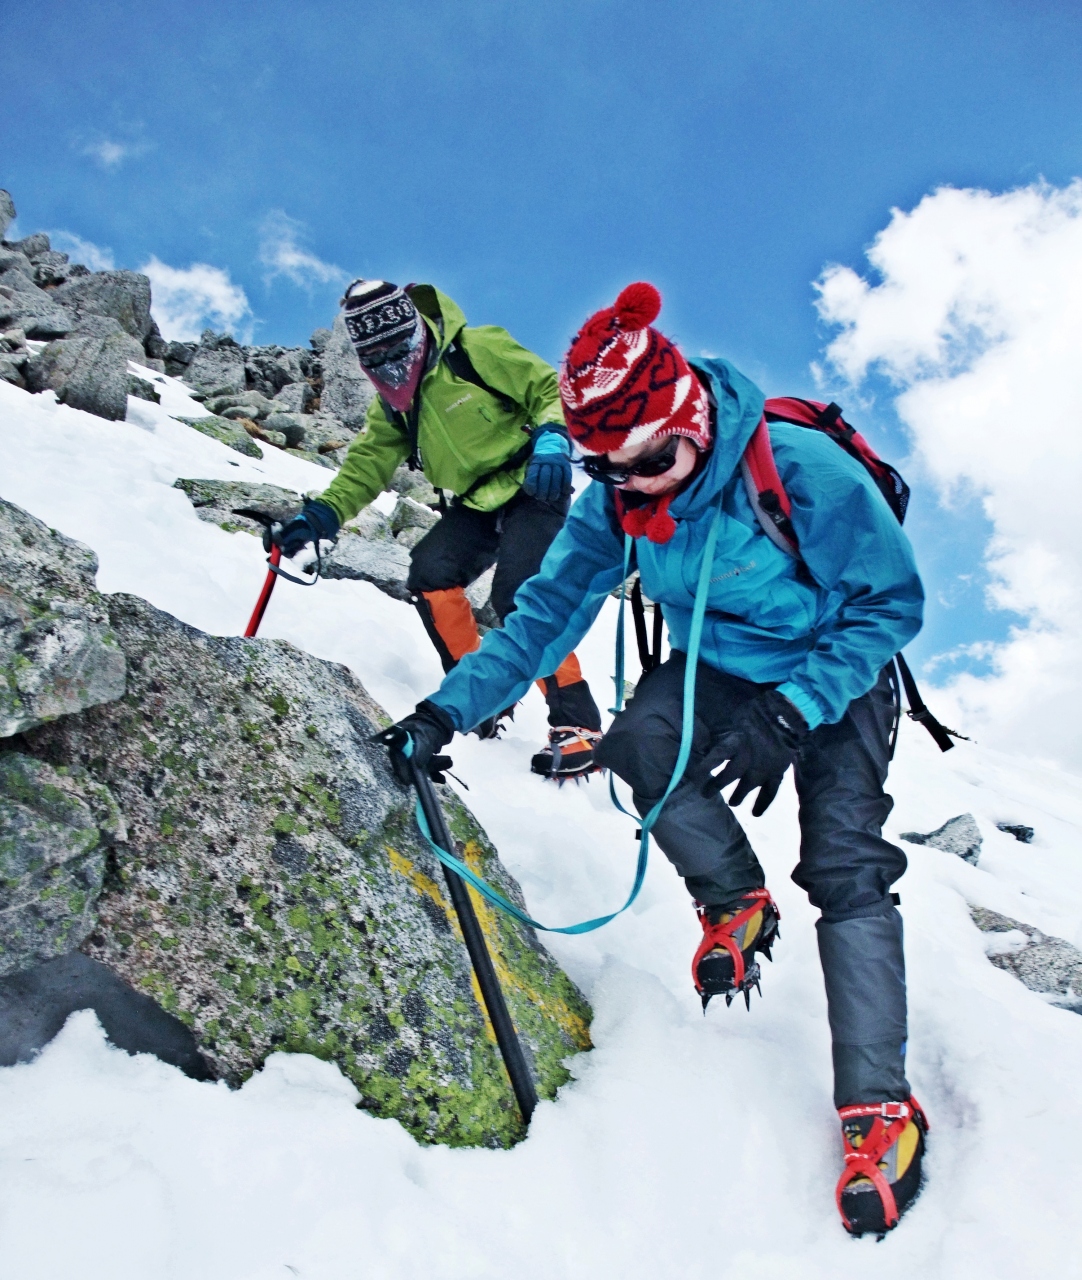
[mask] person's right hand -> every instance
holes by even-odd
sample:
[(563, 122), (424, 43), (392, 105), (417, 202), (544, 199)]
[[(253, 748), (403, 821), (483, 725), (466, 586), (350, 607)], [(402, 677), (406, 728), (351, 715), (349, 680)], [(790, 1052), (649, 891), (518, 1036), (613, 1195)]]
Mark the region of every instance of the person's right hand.
[(269, 552), (273, 544), (279, 547), (284, 557), (291, 559), (309, 544), (315, 544), (320, 540), (333, 540), (340, 527), (337, 515), (329, 505), (318, 501), (306, 501), (301, 513), (279, 526), (268, 528), (264, 535), (264, 547)]
[[(412, 783), (411, 760), (437, 782), (444, 782), (443, 772), (452, 765), (449, 757), (437, 754), (452, 740), (457, 728), (446, 711), (427, 699), (417, 704), (415, 711), (398, 722), (390, 729), (376, 738), (389, 747), (392, 768), (398, 781), (407, 786)], [(401, 749), (394, 744), (395, 737), (400, 738), (407, 733), (412, 743), (412, 756), (408, 759)]]

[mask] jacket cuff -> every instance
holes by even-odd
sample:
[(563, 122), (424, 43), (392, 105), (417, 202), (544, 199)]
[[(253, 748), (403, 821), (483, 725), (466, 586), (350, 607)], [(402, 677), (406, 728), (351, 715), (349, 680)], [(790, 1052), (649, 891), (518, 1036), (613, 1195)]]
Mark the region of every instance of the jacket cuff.
[(824, 722), (824, 714), (816, 700), (796, 683), (786, 682), (777, 687), (776, 692), (788, 699), (803, 716), (808, 726), (809, 731), (814, 729)]
[(467, 732), (463, 722), (461, 714), (453, 704), (440, 701), (439, 691), (436, 691), (417, 706), (427, 705), (436, 709), (443, 714), (457, 732)]

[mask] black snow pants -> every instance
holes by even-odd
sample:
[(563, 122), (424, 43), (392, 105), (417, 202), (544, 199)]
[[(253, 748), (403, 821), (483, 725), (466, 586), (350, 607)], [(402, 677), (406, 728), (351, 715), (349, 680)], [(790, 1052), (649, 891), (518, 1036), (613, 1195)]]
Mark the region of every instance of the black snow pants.
[[(477, 628), (461, 591), (495, 564), (490, 603), (501, 622), (515, 608), (514, 595), (523, 582), (537, 573), (546, 552), (565, 521), (570, 499), (548, 504), (519, 491), (506, 505), (492, 512), (479, 512), (455, 498), (441, 519), (415, 547), (407, 583), (428, 633), (441, 657), (446, 672), (463, 654), (478, 646)], [(573, 652), (558, 669), (538, 682), (547, 700), (549, 725), (601, 730), (601, 716)]]
[[(821, 913), (817, 930), (832, 1035), (836, 1107), (860, 1102), (904, 1100), (910, 1095), (905, 1075), (906, 997), (901, 918), (889, 889), (907, 867), (903, 852), (880, 835), (894, 802), (884, 791), (895, 711), (894, 691), (885, 669), (874, 688), (851, 704), (839, 723), (820, 726), (809, 735), (795, 768), (801, 838), (799, 861), (792, 877)], [(726, 905), (765, 883), (764, 872), (734, 812), (719, 794), (702, 795), (709, 746), (728, 726), (732, 712), (764, 688), (700, 663), (697, 675), (693, 748), (685, 778), (667, 802), (652, 833), (696, 900), (707, 905)], [(631, 702), (604, 737), (596, 758), (632, 786), (636, 808), (645, 815), (665, 791), (677, 756), (681, 734), (685, 654), (674, 651), (668, 660), (642, 679)]]

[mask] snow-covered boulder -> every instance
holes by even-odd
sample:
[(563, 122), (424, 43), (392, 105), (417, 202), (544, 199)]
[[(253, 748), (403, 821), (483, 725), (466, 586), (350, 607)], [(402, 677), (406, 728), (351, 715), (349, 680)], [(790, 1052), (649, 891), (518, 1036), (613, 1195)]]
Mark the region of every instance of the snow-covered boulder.
[(982, 845), (982, 836), (973, 815), (966, 813), (953, 817), (932, 833), (904, 832), (900, 834), (902, 839), (914, 844), (930, 846), (955, 855), (972, 865), (977, 865)]
[(991, 963), (1013, 974), (1029, 989), (1045, 996), (1053, 1003), (1082, 1013), (1082, 951), (1064, 939), (1045, 935), (1039, 929), (986, 908), (970, 907), (970, 914), (975, 924), (985, 935), (985, 948)]

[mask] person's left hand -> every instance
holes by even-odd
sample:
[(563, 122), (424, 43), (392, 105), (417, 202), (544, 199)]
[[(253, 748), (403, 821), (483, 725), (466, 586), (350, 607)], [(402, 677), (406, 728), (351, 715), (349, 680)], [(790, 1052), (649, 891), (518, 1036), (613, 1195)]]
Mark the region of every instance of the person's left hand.
[(527, 495), (543, 502), (554, 503), (568, 497), (572, 490), (572, 469), (570, 459), (570, 445), (566, 431), (551, 424), (544, 424), (536, 431), (533, 438), (533, 451), (528, 463), (522, 488)]
[(721, 791), (732, 782), (738, 782), (727, 802), (735, 808), (757, 787), (759, 791), (752, 810), (753, 817), (761, 816), (775, 798), (787, 769), (796, 761), (799, 749), (809, 732), (807, 724), (797, 708), (783, 695), (772, 689), (767, 689), (752, 698), (736, 711), (728, 728), (711, 744), (706, 761), (711, 771), (724, 763), (724, 769), (708, 777), (702, 788), (705, 795)]

